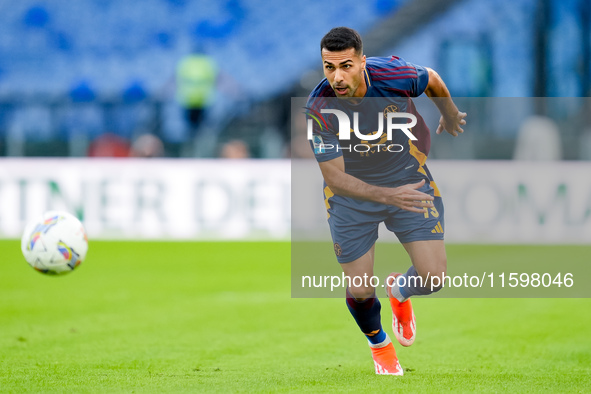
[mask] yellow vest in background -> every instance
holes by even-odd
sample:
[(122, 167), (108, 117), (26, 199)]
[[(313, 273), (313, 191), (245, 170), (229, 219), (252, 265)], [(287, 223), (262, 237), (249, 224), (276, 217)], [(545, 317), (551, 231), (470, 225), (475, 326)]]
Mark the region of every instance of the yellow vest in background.
[(185, 57), (179, 64), (177, 68), (177, 98), (180, 104), (188, 108), (201, 108), (206, 106), (211, 95), (214, 89), (217, 76), (217, 67), (212, 58), (206, 55), (196, 54)]

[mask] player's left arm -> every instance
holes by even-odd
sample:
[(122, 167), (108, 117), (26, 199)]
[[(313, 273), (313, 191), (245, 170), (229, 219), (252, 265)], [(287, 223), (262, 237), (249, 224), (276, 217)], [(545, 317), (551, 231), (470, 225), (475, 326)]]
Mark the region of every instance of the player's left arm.
[(427, 68), (429, 78), (425, 93), (435, 104), (438, 108), (441, 114), (439, 125), (435, 133), (440, 134), (444, 129), (451, 135), (456, 136), (464, 131), (461, 127), (466, 124), (465, 118), (467, 114), (459, 111), (452, 98), (444, 82), (437, 72), (430, 68)]

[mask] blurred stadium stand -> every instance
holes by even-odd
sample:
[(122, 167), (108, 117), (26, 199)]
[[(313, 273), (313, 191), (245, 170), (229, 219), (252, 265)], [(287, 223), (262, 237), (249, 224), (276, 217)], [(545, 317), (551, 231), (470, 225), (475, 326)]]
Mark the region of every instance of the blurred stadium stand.
[[(238, 138), (248, 143), (252, 157), (282, 157), (285, 151), (277, 148), (289, 140), (289, 97), (306, 95), (321, 79), (318, 42), (332, 26), (347, 25), (363, 33), (368, 56), (397, 54), (414, 63), (432, 67), (442, 74), (454, 96), (481, 97), (586, 96), (590, 90), (591, 8), (586, 0), (461, 0), (443, 2), (433, 0), (311, 1), (226, 0), (217, 2), (202, 0), (53, 0), (0, 0), (0, 156), (84, 156), (93, 140), (107, 131), (130, 141), (148, 132), (162, 138), (167, 156), (180, 156), (184, 144), (190, 143), (183, 112), (174, 99), (175, 67), (198, 44), (215, 60), (226, 77), (204, 123), (209, 135), (221, 144)], [(434, 144), (434, 158), (511, 158), (519, 126), (485, 125), (458, 148)], [(534, 107), (523, 104), (520, 116), (539, 114), (551, 117), (562, 127), (566, 122), (573, 131), (563, 137), (565, 159), (582, 158), (576, 143), (586, 129), (588, 106), (579, 101), (571, 104), (560, 102), (550, 111), (546, 104)]]
[[(294, 2), (273, 2), (258, 0), (231, 0), (216, 2), (201, 0), (70, 1), (60, 0), (50, 2), (24, 0), (19, 2), (1, 0), (0, 8), (0, 128), (3, 141), (1, 153), (8, 155), (81, 155), (85, 143), (106, 131), (130, 139), (145, 132), (153, 132), (162, 137), (169, 147), (187, 140), (183, 114), (174, 101), (174, 78), (176, 63), (198, 43), (204, 47), (236, 85), (236, 97), (219, 95), (211, 121), (214, 128), (228, 127), (228, 121), (257, 103), (283, 93), (299, 80), (302, 73), (317, 63), (317, 42), (322, 35), (335, 24), (349, 25), (363, 31), (404, 1), (378, 0), (369, 4), (352, 0), (333, 2), (338, 7), (326, 13), (326, 4), (310, 0)], [(53, 148), (40, 152), (50, 141), (55, 142)], [(79, 143), (67, 144), (74, 136)]]

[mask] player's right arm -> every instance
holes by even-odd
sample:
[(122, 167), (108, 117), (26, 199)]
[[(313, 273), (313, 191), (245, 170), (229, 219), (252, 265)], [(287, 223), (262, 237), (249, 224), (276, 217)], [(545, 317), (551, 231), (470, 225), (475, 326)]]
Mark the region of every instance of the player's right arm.
[(417, 183), (405, 185), (393, 188), (376, 186), (368, 184), (353, 176), (346, 173), (343, 156), (330, 160), (318, 163), (325, 181), (328, 186), (335, 194), (356, 199), (381, 203), (388, 205), (392, 205), (412, 212), (423, 213), (423, 208), (432, 206), (433, 197), (417, 190), (424, 185), (425, 181), (423, 180)]
[(427, 96), (432, 99), (435, 104), (438, 108), (441, 114), (440, 123), (436, 131), (436, 134), (440, 134), (444, 130), (456, 138), (458, 133), (462, 133), (465, 131), (460, 127), (466, 124), (466, 113), (460, 112), (451, 97), (450, 93), (443, 80), (437, 72), (430, 68), (425, 68), (428, 72), (428, 84), (424, 91)]

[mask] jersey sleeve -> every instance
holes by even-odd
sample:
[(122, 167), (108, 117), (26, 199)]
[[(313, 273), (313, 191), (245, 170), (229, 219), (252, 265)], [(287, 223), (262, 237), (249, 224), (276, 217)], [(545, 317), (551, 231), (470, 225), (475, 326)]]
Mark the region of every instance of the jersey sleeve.
[(417, 97), (421, 95), (427, 87), (429, 79), (427, 68), (407, 62), (404, 59), (394, 56), (390, 58), (371, 58), (373, 71), (372, 76), (373, 81), (377, 82), (382, 88), (396, 91), (403, 95), (411, 97)]
[(326, 89), (320, 85), (309, 97), (304, 112), (306, 115), (306, 132), (311, 147), (318, 162), (323, 162), (343, 156), (338, 137), (337, 132), (334, 131), (338, 129), (333, 122), (332, 117), (321, 113), (322, 109), (326, 107), (326, 97), (319, 97), (314, 95), (320, 90)]
[(411, 91), (411, 97), (418, 97), (424, 92), (427, 87), (429, 80), (429, 75), (427, 70), (425, 67), (408, 63), (408, 64), (416, 69), (416, 78), (413, 78), (411, 82), (410, 93)]
[(309, 108), (306, 113), (307, 123), (307, 129), (312, 125), (312, 139), (309, 140), (310, 145), (318, 162), (323, 162), (337, 158), (343, 155), (339, 143), (338, 137), (334, 131), (331, 123), (327, 121), (317, 113), (313, 113)]

